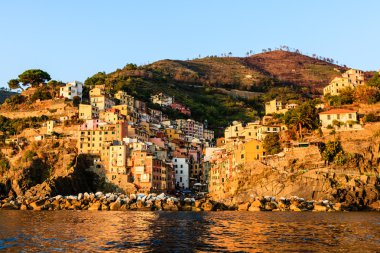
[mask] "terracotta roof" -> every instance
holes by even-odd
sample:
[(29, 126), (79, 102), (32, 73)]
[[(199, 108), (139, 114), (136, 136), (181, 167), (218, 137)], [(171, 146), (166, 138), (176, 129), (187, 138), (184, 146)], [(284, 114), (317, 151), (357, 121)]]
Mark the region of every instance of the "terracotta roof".
[(351, 113), (356, 113), (356, 111), (347, 109), (330, 109), (332, 110), (325, 111), (318, 114), (336, 114)]

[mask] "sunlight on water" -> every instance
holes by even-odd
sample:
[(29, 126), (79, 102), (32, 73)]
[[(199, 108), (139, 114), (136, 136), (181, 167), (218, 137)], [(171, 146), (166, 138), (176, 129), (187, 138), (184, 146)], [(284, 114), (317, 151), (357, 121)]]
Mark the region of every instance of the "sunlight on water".
[(95, 252), (99, 251), (118, 252), (149, 252), (153, 251), (178, 252), (191, 251), (216, 252), (257, 252), (268, 251), (277, 252), (298, 251), (307, 252), (335, 251), (348, 252), (373, 252), (380, 249), (380, 213), (295, 213), (287, 212), (283, 213), (263, 212), (254, 213), (246, 212), (212, 212), (206, 213), (184, 212), (104, 212), (72, 211), (44, 212), (0, 211), (0, 250), (34, 252), (40, 251), (53, 252)]

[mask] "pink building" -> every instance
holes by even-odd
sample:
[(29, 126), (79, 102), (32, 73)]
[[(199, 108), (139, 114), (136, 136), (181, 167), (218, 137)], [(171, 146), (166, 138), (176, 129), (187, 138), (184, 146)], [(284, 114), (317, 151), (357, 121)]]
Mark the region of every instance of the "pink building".
[(100, 121), (102, 120), (96, 119), (89, 119), (87, 120), (80, 126), (80, 130), (97, 130), (97, 128), (101, 125), (103, 125), (107, 123)]

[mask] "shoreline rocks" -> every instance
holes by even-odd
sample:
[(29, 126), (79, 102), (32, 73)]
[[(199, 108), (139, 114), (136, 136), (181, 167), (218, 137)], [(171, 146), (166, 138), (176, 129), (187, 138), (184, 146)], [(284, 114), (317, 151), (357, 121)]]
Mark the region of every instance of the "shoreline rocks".
[(108, 193), (104, 194), (103, 192), (89, 193), (85, 192), (77, 195), (47, 197), (43, 198), (39, 197), (28, 197), (22, 196), (16, 197), (0, 198), (0, 210), (32, 210), (36, 211), (51, 210), (77, 210), (100, 211), (192, 211), (196, 212), (203, 211), (224, 211), (229, 210), (254, 212), (261, 211), (288, 211), (299, 212), (303, 211), (322, 212), (347, 211), (357, 211), (361, 210), (372, 211), (380, 211), (380, 199), (367, 206), (354, 206), (343, 203), (333, 203), (327, 200), (310, 201), (294, 196), (287, 198), (277, 198), (269, 196), (253, 198), (251, 201), (232, 204), (229, 205), (206, 198), (199, 199), (191, 198), (179, 198), (164, 194), (132, 194), (128, 195), (117, 193)]

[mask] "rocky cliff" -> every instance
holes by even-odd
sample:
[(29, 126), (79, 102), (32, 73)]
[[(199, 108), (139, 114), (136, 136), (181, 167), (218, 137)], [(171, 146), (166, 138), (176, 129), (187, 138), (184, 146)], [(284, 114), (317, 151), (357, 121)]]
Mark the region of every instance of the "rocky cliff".
[[(291, 151), (282, 158), (275, 158), (271, 160), (267, 160), (264, 164), (258, 161), (243, 167), (240, 167), (234, 171), (230, 181), (224, 185), (223, 190), (213, 193), (213, 199), (217, 201), (222, 201), (228, 205), (252, 202), (258, 197), (263, 196), (283, 197), (288, 198), (295, 196), (309, 200), (328, 200), (334, 202), (339, 202), (356, 209), (361, 209), (369, 206), (380, 199), (380, 185), (379, 174), (380, 164), (374, 157), (378, 157), (378, 149), (374, 155), (374, 149), (368, 149), (368, 155), (351, 161), (342, 166), (334, 165), (325, 165), (321, 158), (317, 147), (310, 147)], [(373, 159), (365, 159), (369, 157), (373, 157)]]
[(78, 156), (75, 147), (75, 142), (68, 140), (60, 140), (50, 139), (39, 142), (35, 142), (24, 149), (15, 148), (10, 150), (8, 149), (9, 155), (2, 158), (8, 160), (9, 165), (9, 169), (0, 176), (0, 195), (24, 195), (29, 196), (34, 195), (43, 196), (47, 195), (51, 196), (61, 194), (73, 194), (78, 192), (95, 191), (96, 185), (99, 179), (95, 174), (87, 170), (90, 165), (91, 161), (82, 156)]

